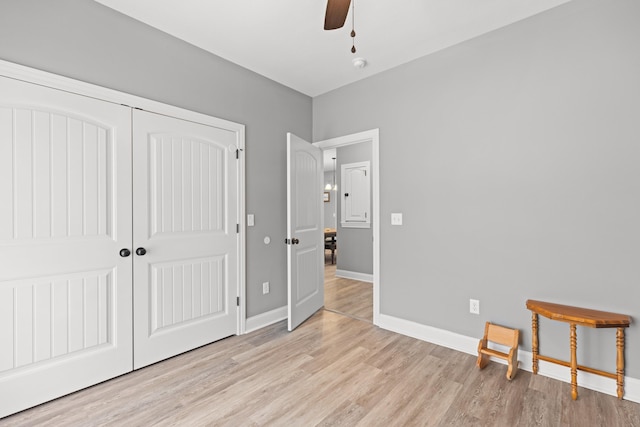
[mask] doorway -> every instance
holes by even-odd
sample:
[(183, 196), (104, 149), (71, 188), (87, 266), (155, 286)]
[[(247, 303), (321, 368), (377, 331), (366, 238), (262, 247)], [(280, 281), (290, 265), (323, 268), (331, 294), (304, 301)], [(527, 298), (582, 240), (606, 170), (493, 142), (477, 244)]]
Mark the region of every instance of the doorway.
[[(340, 269), (340, 212), (336, 211), (335, 221), (337, 236), (336, 264), (325, 263), (325, 309), (342, 313), (378, 324), (379, 313), (380, 241), (379, 164), (379, 129), (371, 130), (313, 143), (323, 150), (336, 150), (336, 156), (339, 156), (340, 148), (362, 144), (370, 144), (371, 174), (371, 199), (372, 213), (371, 223), (372, 243), (371, 253), (372, 265), (372, 274), (353, 274)], [(332, 182), (339, 185), (340, 159), (334, 165), (339, 169), (335, 172), (338, 180)], [(335, 197), (337, 202), (340, 191), (332, 191), (329, 197)]]

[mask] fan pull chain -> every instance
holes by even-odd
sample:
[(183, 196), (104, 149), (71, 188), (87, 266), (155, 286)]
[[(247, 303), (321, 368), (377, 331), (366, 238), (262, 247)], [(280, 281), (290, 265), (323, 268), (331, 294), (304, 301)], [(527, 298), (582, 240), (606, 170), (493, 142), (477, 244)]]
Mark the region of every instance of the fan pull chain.
[(356, 53), (355, 42), (355, 38), (356, 34), (355, 29), (355, 0), (352, 0), (352, 30), (350, 34), (352, 38), (352, 46), (351, 51), (352, 53)]

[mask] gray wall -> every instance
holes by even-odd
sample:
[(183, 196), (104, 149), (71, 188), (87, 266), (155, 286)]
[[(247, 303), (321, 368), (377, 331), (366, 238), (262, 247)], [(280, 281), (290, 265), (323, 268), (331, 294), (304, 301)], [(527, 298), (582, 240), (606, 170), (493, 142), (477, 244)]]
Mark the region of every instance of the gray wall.
[[(285, 235), (286, 132), (291, 131), (308, 140), (311, 136), (311, 98), (292, 90), (118, 13), (95, 2), (86, 0), (3, 0), (0, 4), (0, 58), (6, 60), (163, 102), (246, 125), (246, 212), (255, 214), (255, 227), (247, 228), (247, 309), (250, 316), (286, 305), (286, 248), (281, 242)], [(262, 296), (262, 281), (271, 281), (271, 294)], [(268, 246), (263, 243), (264, 235), (271, 235), (272, 243)]]
[[(323, 190), (330, 193), (330, 201), (324, 203), (324, 228), (336, 228), (336, 222), (337, 216), (333, 216), (336, 212), (336, 192), (332, 190)], [(332, 171), (324, 173), (324, 184), (330, 183), (333, 184), (334, 175)]]
[[(338, 214), (337, 243), (339, 251), (339, 255), (337, 258), (337, 269), (352, 272), (366, 274), (373, 274), (373, 228), (356, 228), (342, 227), (340, 223), (341, 219), (341, 208), (343, 199), (340, 195), (344, 194), (341, 177), (341, 166), (344, 164), (367, 161), (372, 162), (372, 142), (364, 142), (356, 144), (337, 148), (337, 161), (338, 201), (337, 210)], [(373, 217), (373, 211), (370, 205), (371, 219), (371, 224), (378, 219)], [(370, 189), (372, 189), (372, 175), (370, 176), (371, 184)]]
[[(379, 127), (380, 131), (381, 233), (381, 313), (479, 338), (486, 320), (522, 329), (522, 348), (530, 350), (530, 312), (525, 309), (526, 299), (537, 299), (624, 313), (640, 320), (640, 142), (639, 138), (640, 96), (640, 2), (633, 0), (575, 0), (550, 11), (313, 99), (313, 137), (317, 141)], [(615, 370), (615, 330), (578, 329), (579, 362), (608, 370)], [(541, 325), (542, 353), (568, 360), (568, 325), (544, 320)], [(627, 375), (640, 379), (640, 330), (636, 322), (627, 332)], [(404, 226), (390, 227), (390, 212), (404, 212)], [(481, 315), (469, 314), (469, 298), (480, 299)]]

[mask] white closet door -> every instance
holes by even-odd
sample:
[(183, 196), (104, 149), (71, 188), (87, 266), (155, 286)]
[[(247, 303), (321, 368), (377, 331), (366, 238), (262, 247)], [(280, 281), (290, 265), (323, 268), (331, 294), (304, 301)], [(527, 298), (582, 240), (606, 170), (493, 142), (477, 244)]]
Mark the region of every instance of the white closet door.
[(134, 368), (138, 368), (237, 333), (238, 311), (236, 300), (238, 289), (239, 235), (236, 228), (238, 221), (238, 162), (236, 158), (236, 132), (168, 117), (135, 109), (133, 117), (134, 139), (134, 242), (135, 251), (134, 260)]
[(6, 78), (0, 78), (0, 417), (119, 375), (132, 369), (131, 259), (119, 256), (121, 248), (131, 248), (131, 197), (130, 108)]

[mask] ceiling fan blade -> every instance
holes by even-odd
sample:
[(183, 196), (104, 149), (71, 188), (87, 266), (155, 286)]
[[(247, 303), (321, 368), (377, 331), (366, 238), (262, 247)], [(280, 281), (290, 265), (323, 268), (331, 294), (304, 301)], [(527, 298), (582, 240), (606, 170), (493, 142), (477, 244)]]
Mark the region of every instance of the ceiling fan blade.
[(331, 30), (340, 28), (344, 25), (349, 9), (351, 0), (328, 0), (327, 4), (324, 27), (325, 30)]

